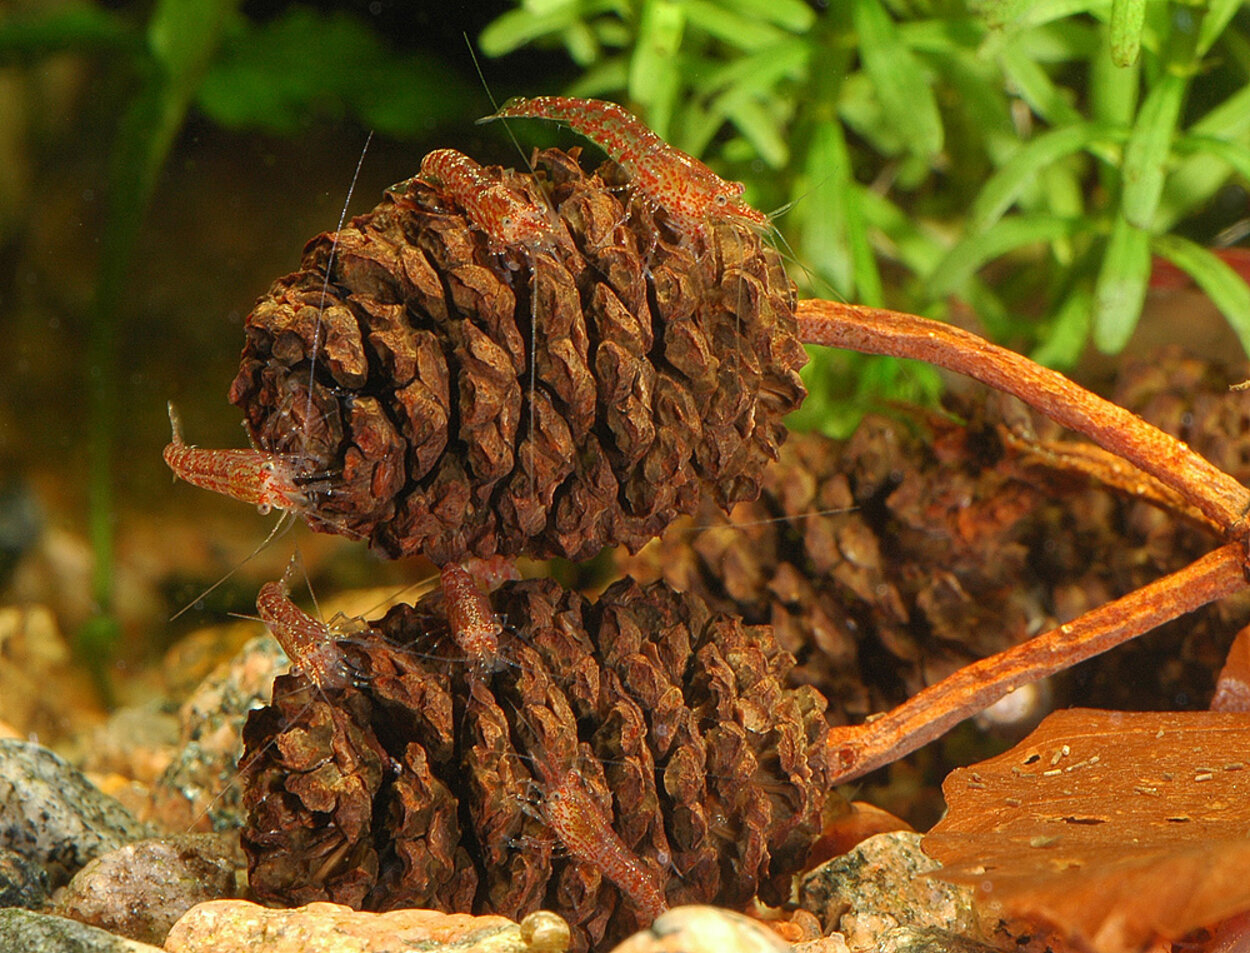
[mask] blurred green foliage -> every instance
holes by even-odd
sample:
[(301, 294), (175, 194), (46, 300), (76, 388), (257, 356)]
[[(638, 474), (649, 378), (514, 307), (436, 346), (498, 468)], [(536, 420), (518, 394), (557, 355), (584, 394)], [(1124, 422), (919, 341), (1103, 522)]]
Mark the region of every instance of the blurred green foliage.
[(438, 121), (465, 114), (474, 87), (451, 73), (437, 57), (396, 53), (382, 36), (354, 17), (293, 7), (267, 23), (255, 23), (239, 11), (241, 0), (157, 0), (144, 8), (145, 19), (81, 0), (69, 0), (18, 13), (0, 13), (0, 67), (36, 65), (49, 56), (69, 53), (100, 60), (110, 91), (122, 90), (113, 104), (104, 93), (94, 105), (102, 111), (114, 108), (116, 128), (109, 161), (107, 208), (81, 375), (88, 383), (89, 530), (94, 556), (92, 597), (96, 612), (75, 636), (78, 651), (95, 673), (105, 699), (112, 693), (105, 672), (121, 633), (114, 612), (114, 451), (121, 405), (118, 354), (124, 335), (126, 288), (137, 239), (161, 171), (192, 106), (223, 126), (286, 134), (298, 132), (316, 118), (352, 117), (395, 138), (425, 136)]
[[(804, 267), (792, 271), (808, 293), (943, 317), (958, 303), (971, 307), (988, 335), (1057, 368), (1072, 367), (1090, 342), (1106, 353), (1121, 351), (1137, 324), (1155, 255), (1172, 261), (1208, 293), (1250, 351), (1250, 288), (1187, 228), (1224, 186), (1250, 178), (1250, 16), (1236, 0), (835, 0), (819, 9), (797, 0), (523, 0), (480, 34), (481, 50), (497, 57), (527, 45), (562, 47), (583, 72), (567, 93), (618, 100), (633, 109), (668, 140), (745, 182), (754, 205), (785, 210), (776, 221)], [(813, 392), (799, 423), (843, 433), (872, 396), (913, 399), (935, 392), (939, 382), (928, 370), (826, 352), (807, 375)]]
[[(558, 92), (615, 99), (632, 108), (665, 138), (747, 185), (749, 201), (775, 214), (805, 293), (943, 317), (969, 308), (989, 336), (1058, 368), (1072, 367), (1091, 343), (1109, 354), (1123, 349), (1137, 322), (1156, 256), (1190, 274), (1219, 307), (1244, 343), (1250, 343), (1250, 288), (1211, 250), (1212, 228), (1196, 224), (1223, 188), (1250, 179), (1250, 15), (1239, 0), (834, 0), (814, 5), (798, 0), (521, 0), (479, 34), (486, 56), (539, 51), (576, 74), (565, 90), (552, 89), (541, 71), (525, 75), (524, 96)], [(456, 52), (400, 51), (375, 21), (292, 1), (264, 21), (246, 16), (237, 0), (154, 0), (135, 4), (60, 0), (0, 13), (0, 67), (37, 65), (53, 55), (73, 54), (94, 62), (104, 78), (91, 108), (116, 115), (99, 287), (83, 374), (92, 381), (92, 519), (101, 620), (83, 638), (107, 643), (112, 569), (110, 455), (118, 404), (116, 354), (127, 269), (158, 175), (190, 110), (228, 128), (291, 136), (320, 121), (354, 120), (393, 138), (427, 139), (436, 124), (464, 124), (486, 110), (464, 54), (452, 69), (443, 58)], [(842, 434), (879, 398), (933, 399), (941, 384), (932, 368), (824, 350), (807, 374), (812, 393), (796, 424)]]

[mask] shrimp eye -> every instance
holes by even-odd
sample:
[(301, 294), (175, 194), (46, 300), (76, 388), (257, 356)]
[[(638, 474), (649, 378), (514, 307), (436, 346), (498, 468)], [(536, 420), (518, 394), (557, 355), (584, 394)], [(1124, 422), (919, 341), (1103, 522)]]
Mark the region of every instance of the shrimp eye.
[(273, 473), (275, 469), (275, 463), (271, 460), (265, 460), (259, 468), (267, 473)]
[(728, 196), (722, 193), (716, 195), (715, 200), (716, 204), (723, 207), (728, 204)]
[(501, 221), (502, 225), (506, 228), (511, 228), (513, 224), (512, 216), (504, 215)]
[(263, 516), (268, 515), (272, 508), (271, 504), (265, 503), (257, 504), (257, 510), (259, 514)]

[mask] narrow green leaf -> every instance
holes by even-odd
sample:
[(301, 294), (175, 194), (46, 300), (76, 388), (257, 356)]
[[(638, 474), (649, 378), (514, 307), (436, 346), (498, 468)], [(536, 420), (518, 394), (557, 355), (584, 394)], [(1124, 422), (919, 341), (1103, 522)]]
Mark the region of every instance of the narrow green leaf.
[(999, 62), (1004, 73), (1021, 97), (1037, 115), (1056, 127), (1080, 122), (1083, 118), (1065, 97), (1038, 63), (1019, 48), (1018, 44), (1012, 43), (1003, 47), (999, 54)]
[(974, 314), (983, 334), (991, 340), (1003, 340), (1017, 333), (1019, 316), (1009, 312), (999, 296), (991, 286), (974, 275), (961, 287), (960, 298), (971, 310)]
[(811, 43), (804, 39), (791, 39), (778, 44), (738, 57), (718, 68), (699, 72), (687, 78), (692, 88), (706, 95), (713, 95), (729, 91), (766, 97), (774, 94), (774, 87), (783, 78), (802, 79), (814, 52)]
[(1138, 322), (1147, 287), (1151, 266), (1149, 233), (1134, 226), (1123, 218), (1117, 218), (1101, 265), (1094, 292), (1093, 336), (1096, 346), (1105, 353), (1115, 354), (1124, 348)]
[(989, 28), (996, 31), (1001, 30), (1010, 25), (1028, 9), (1029, 0), (977, 0), (970, 6)]
[(674, 61), (680, 49), (685, 26), (685, 18), (682, 5), (662, 0), (646, 0), (643, 6), (636, 39), (630, 62), (628, 89), (630, 98), (648, 107), (655, 107), (663, 91), (671, 91), (677, 86), (674, 80), (678, 70)]
[[(1053, 165), (1041, 171), (1033, 200), (1025, 206), (1030, 213), (1042, 212), (1062, 218), (1078, 218), (1089, 215), (1086, 204), (1088, 187), (1077, 162), (1067, 162)], [(1051, 250), (1056, 265), (1064, 270), (1071, 265), (1075, 252), (1074, 243), (1082, 243), (1079, 235), (1077, 239), (1063, 239), (1052, 243)]]
[(1045, 339), (1030, 355), (1034, 361), (1045, 366), (1062, 370), (1070, 368), (1076, 364), (1083, 352), (1089, 335), (1092, 300), (1092, 294), (1087, 284), (1081, 283), (1069, 294), (1056, 310)]
[(618, 55), (603, 60), (583, 73), (579, 78), (566, 89), (566, 93), (571, 96), (598, 98), (611, 98), (610, 93), (618, 92), (626, 86), (628, 74), (628, 63), (624, 57)]
[(1250, 288), (1243, 277), (1212, 251), (1178, 235), (1159, 235), (1153, 239), (1153, 250), (1189, 274), (1226, 318), (1238, 336), (1244, 348), (1250, 353)]
[(804, 163), (803, 193), (792, 197), (801, 222), (800, 245), (804, 259), (830, 282), (838, 293), (850, 299), (855, 299), (854, 264), (847, 235), (847, 219), (846, 198), (852, 184), (850, 162), (840, 124), (835, 119), (818, 122), (814, 129)]
[(1222, 34), (1233, 16), (1243, 5), (1243, 0), (1207, 0), (1206, 10), (1203, 16), (1195, 51), (1195, 59), (1204, 57)]
[(1237, 138), (1250, 131), (1250, 85), (1245, 85), (1206, 113), (1190, 127), (1189, 131), (1195, 134), (1208, 135), (1223, 138)]
[(1105, 122), (1121, 124), (1126, 128), (1130, 126), (1136, 109), (1141, 82), (1141, 62), (1131, 67), (1121, 68), (1113, 63), (1110, 48), (1110, 38), (1104, 34), (1102, 47), (1090, 59), (1090, 93), (1091, 113), (1095, 119)]
[(863, 304), (876, 307), (885, 307), (885, 295), (882, 279), (862, 208), (864, 195), (870, 194), (871, 190), (855, 182), (846, 201), (847, 236), (854, 266), (854, 285), (856, 289), (856, 299)]
[(1086, 226), (1084, 219), (1067, 219), (1041, 215), (1003, 218), (984, 231), (966, 236), (950, 249), (929, 278), (928, 296), (932, 299), (940, 299), (958, 291), (973, 274), (988, 262), (1018, 248), (1032, 244), (1052, 242), (1072, 236)]
[(1173, 145), (1175, 152), (1181, 155), (1200, 155), (1215, 158), (1227, 164), (1237, 174), (1250, 182), (1250, 147), (1240, 144), (1209, 136), (1181, 135)]
[[(1168, 231), (1178, 221), (1209, 200), (1227, 180), (1227, 166), (1223, 160), (1199, 152), (1187, 158), (1168, 176), (1156, 223), (1156, 232)], [(1207, 136), (1228, 141), (1245, 140), (1250, 131), (1250, 85), (1245, 85), (1192, 124), (1187, 131), (1193, 136)]]
[(846, 126), (860, 136), (877, 152), (884, 156), (895, 157), (905, 152), (910, 146), (897, 127), (889, 120), (870, 79), (862, 70), (856, 70), (845, 77), (841, 84), (837, 107), (839, 116)]
[(577, 19), (577, 8), (570, 4), (546, 14), (538, 14), (526, 8), (511, 10), (503, 14), (486, 26), (478, 36), (478, 47), (484, 55), (492, 58), (505, 55), (533, 41), (563, 30)]
[(713, 37), (739, 49), (756, 49), (781, 42), (788, 37), (785, 33), (766, 23), (744, 16), (706, 0), (687, 0), (681, 5), (690, 24), (703, 30)]
[(879, 192), (865, 187), (860, 193), (861, 206), (866, 226), (877, 229), (884, 235), (888, 246), (883, 254), (893, 258), (918, 275), (933, 274), (946, 252), (939, 236), (917, 222)]
[(1102, 35), (1105, 31), (1099, 26), (1079, 18), (1037, 26), (1013, 36), (1012, 43), (1021, 53), (1041, 65), (1069, 63), (1073, 60), (1089, 60), (1103, 45)]
[(1153, 226), (1165, 180), (1165, 169), (1176, 130), (1182, 102), (1187, 86), (1187, 79), (1177, 74), (1168, 74), (1149, 92), (1139, 111), (1125, 150), (1123, 168), (1122, 215), (1132, 224), (1144, 230)]
[(803, 33), (809, 30), (815, 22), (816, 14), (809, 5), (799, 0), (720, 0), (720, 5), (728, 7), (749, 18), (769, 22), (794, 33)]
[(1145, 18), (1145, 0), (1112, 0), (1111, 17), (1109, 24), (1110, 48), (1113, 62), (1119, 67), (1127, 67), (1136, 64), (1140, 52), (1141, 36)]
[(1124, 139), (1124, 134), (1109, 124), (1089, 122), (1082, 122), (1075, 125), (1060, 128), (1042, 134), (1017, 151), (984, 185), (973, 204), (965, 226), (967, 232), (976, 233), (986, 229), (1000, 218), (1025, 189), (1036, 183), (1038, 174), (1066, 156), (1085, 149), (1100, 139)]
[(712, 140), (723, 127), (725, 122), (725, 116), (718, 110), (705, 108), (697, 99), (688, 99), (678, 111), (678, 115), (674, 123), (673, 136), (669, 141), (691, 155), (700, 157), (707, 150)]
[(585, 21), (578, 21), (571, 24), (561, 32), (561, 39), (570, 57), (576, 65), (584, 69), (598, 60), (601, 52), (595, 32)]
[(741, 96), (719, 98), (716, 105), (750, 142), (760, 157), (772, 168), (783, 168), (789, 160), (789, 147), (779, 122), (753, 98)]
[(942, 151), (944, 132), (932, 85), (916, 56), (899, 42), (897, 30), (879, 0), (852, 0), (855, 29), (858, 35), (861, 60), (879, 98), (885, 120), (896, 128), (914, 153), (926, 158), (935, 156)]
[(976, 51), (984, 40), (987, 32), (983, 24), (976, 19), (967, 16), (957, 19), (951, 18), (915, 20), (897, 23), (898, 36), (908, 48), (921, 52), (954, 55), (956, 50)]
[(1035, 27), (1055, 21), (1068, 19), (1082, 13), (1106, 16), (1113, 0), (1030, 0), (1025, 0), (1026, 11), (1012, 25), (1022, 30)]

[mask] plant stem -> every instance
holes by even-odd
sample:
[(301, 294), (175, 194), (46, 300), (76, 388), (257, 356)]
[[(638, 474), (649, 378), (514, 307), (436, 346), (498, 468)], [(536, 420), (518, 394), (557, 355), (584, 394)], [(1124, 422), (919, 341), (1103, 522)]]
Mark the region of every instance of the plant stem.
[(1058, 372), (1042, 367), (1025, 357), (950, 325), (903, 313), (812, 298), (798, 303), (799, 336), (807, 343), (839, 347), (864, 352), (917, 359), (967, 375), (1021, 399), (1054, 420), (1081, 433), (1176, 490), (1231, 537), (1245, 533), (1244, 518), (1250, 506), (1250, 490), (1179, 441), (1126, 410), (1087, 391)]
[(967, 666), (921, 691), (890, 711), (863, 724), (832, 729), (828, 738), (835, 783), (847, 782), (909, 753), (944, 733), (949, 727), (985, 708), (1018, 687), (1057, 672), (1110, 649), (1197, 608), (1247, 587), (1243, 546), (1240, 542), (1227, 544), (1182, 569), (1021, 644)]

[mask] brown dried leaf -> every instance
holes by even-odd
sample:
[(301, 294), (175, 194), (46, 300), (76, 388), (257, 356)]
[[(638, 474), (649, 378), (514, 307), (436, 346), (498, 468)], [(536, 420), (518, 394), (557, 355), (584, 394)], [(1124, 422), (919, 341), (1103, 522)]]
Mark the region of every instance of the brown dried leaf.
[(943, 864), (942, 878), (975, 885), (1015, 915), (1047, 922), (1106, 953), (1142, 950), (1154, 937), (1175, 938), (1250, 908), (1250, 767), (1250, 716), (1240, 713), (1129, 713), (1075, 709), (1054, 713), (1014, 749), (973, 767), (953, 771), (942, 787), (950, 810), (924, 840), (924, 849)]

